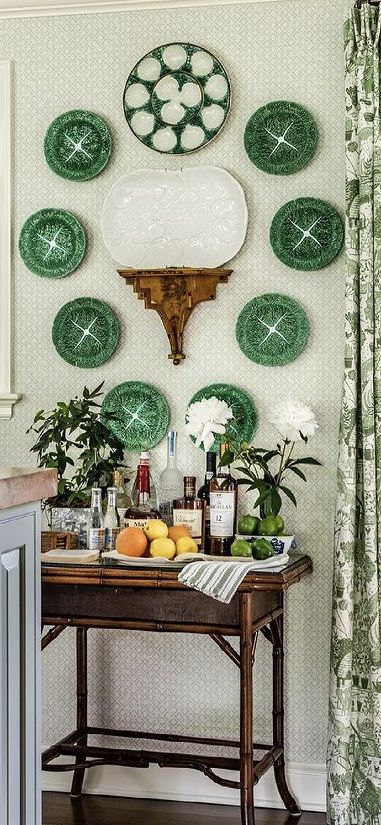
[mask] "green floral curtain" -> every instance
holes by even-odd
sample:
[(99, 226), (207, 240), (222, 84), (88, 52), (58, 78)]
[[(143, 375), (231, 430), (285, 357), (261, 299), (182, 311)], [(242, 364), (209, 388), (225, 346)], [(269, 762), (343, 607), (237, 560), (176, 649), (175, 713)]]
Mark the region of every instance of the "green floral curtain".
[(381, 147), (380, 124), (380, 35), (381, 15), (376, 7), (363, 3), (360, 10), (354, 9), (346, 26), (346, 292), (345, 369), (341, 420), (337, 515), (336, 515), (330, 700), (330, 730), (328, 760), (328, 822), (332, 825), (374, 825), (381, 822), (381, 660), (380, 637), (381, 575)]

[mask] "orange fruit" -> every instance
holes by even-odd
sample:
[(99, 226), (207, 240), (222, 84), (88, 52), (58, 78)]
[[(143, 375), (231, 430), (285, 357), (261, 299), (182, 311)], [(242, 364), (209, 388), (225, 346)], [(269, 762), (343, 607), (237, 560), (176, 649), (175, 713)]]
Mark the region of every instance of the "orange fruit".
[(169, 527), (168, 532), (168, 538), (172, 539), (175, 543), (180, 538), (186, 536), (191, 536), (191, 531), (187, 524), (177, 524), (177, 525)]
[(127, 527), (118, 534), (116, 542), (116, 549), (118, 553), (130, 556), (134, 556), (138, 557), (143, 556), (147, 548), (148, 542), (146, 537), (142, 529), (138, 527)]

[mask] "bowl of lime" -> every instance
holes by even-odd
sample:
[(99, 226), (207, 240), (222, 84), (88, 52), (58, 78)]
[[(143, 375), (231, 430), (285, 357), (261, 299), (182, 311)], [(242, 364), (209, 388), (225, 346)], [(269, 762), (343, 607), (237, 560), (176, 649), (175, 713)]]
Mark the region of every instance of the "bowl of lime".
[(257, 544), (261, 539), (265, 539), (272, 547), (274, 555), (285, 554), (296, 547), (294, 535), (284, 535), (284, 522), (281, 516), (277, 516), (269, 515), (262, 519), (250, 514), (246, 514), (239, 519), (238, 526), (238, 531), (235, 537), (235, 541), (245, 541), (252, 545)]

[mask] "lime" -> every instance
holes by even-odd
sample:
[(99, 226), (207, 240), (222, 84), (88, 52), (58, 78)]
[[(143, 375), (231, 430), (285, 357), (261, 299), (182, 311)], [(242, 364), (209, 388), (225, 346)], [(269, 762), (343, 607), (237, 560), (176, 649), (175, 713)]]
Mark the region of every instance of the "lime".
[(246, 514), (239, 519), (238, 526), (238, 533), (242, 535), (246, 535), (251, 536), (255, 535), (258, 526), (259, 520), (257, 517), (249, 514)]
[(265, 560), (273, 556), (274, 554), (273, 548), (270, 542), (266, 539), (262, 538), (254, 541), (252, 547), (252, 553), (253, 557), (257, 560)]
[(248, 557), (252, 557), (252, 545), (248, 542), (244, 540), (235, 540), (231, 546), (231, 555), (233, 556)]
[(284, 522), (283, 518), (279, 515), (278, 515), (275, 517), (278, 529), (277, 528), (277, 533), (278, 535), (284, 532)]
[(278, 534), (278, 530), (277, 517), (272, 515), (268, 515), (263, 519), (259, 522), (258, 529), (258, 534), (266, 536), (273, 536)]

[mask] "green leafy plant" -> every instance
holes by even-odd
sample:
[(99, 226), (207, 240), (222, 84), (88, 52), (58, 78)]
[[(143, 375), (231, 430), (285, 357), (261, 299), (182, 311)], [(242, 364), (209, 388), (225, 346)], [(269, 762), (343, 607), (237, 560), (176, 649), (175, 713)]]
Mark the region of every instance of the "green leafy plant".
[[(48, 503), (58, 506), (85, 506), (89, 503), (92, 487), (98, 486), (104, 489), (112, 483), (112, 473), (116, 466), (123, 466), (124, 458), (124, 450), (122, 444), (111, 432), (101, 418), (99, 399), (102, 395), (103, 382), (91, 392), (85, 385), (82, 397), (76, 396), (68, 402), (59, 401), (54, 409), (46, 412), (43, 408), (37, 412), (32, 425), (26, 432), (35, 432), (38, 436), (30, 451), (37, 455), (39, 467), (56, 468), (58, 473), (58, 495)], [(117, 417), (108, 413), (108, 418)]]
[(321, 466), (321, 462), (311, 457), (294, 458), (294, 449), (297, 442), (308, 443), (308, 437), (314, 434), (318, 427), (314, 414), (309, 408), (297, 401), (291, 401), (274, 410), (272, 421), (282, 438), (276, 445), (276, 449), (261, 448), (238, 442), (228, 427), (225, 436), (229, 448), (221, 457), (221, 466), (227, 466), (238, 462), (237, 470), (244, 477), (237, 480), (237, 484), (246, 485), (247, 490), (258, 492), (253, 507), (259, 507), (262, 517), (269, 515), (278, 515), (282, 506), (282, 495), (286, 496), (297, 507), (297, 501), (293, 492), (285, 481), (296, 476), (302, 480), (308, 481), (300, 466), (306, 465)]

